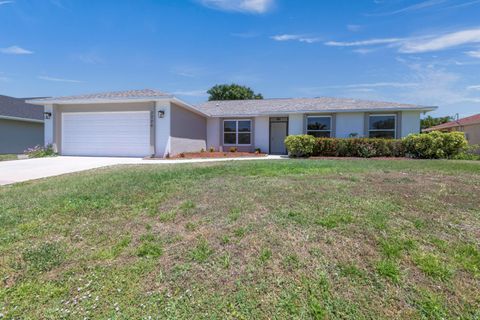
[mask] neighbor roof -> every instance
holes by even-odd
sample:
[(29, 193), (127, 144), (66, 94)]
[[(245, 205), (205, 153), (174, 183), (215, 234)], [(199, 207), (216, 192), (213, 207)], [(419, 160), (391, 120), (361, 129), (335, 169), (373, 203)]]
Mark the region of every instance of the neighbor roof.
[(341, 98), (320, 97), (318, 98), (290, 98), (251, 100), (210, 101), (203, 104), (197, 108), (213, 117), (240, 116), (254, 116), (258, 115), (283, 114), (315, 112), (344, 112), (395, 111), (410, 110), (429, 111), (434, 110), (438, 107), (430, 106), (422, 106), (410, 104), (376, 101)]
[(36, 120), (43, 121), (43, 113), (44, 111), (42, 107), (32, 105), (25, 102), (25, 100), (30, 98), (16, 98), (4, 95), (0, 95), (0, 118), (5, 117), (12, 118), (16, 118), (30, 120)]
[(475, 115), (463, 118), (453, 121), (442, 124), (425, 129), (422, 131), (431, 131), (438, 130), (455, 127), (468, 125), (480, 123), (480, 113)]
[(136, 90), (118, 91), (89, 94), (69, 96), (56, 97), (52, 98), (40, 99), (33, 99), (28, 102), (36, 104), (47, 103), (64, 103), (87, 102), (100, 102), (122, 100), (144, 100), (146, 99), (151, 100), (168, 98), (172, 98), (173, 96), (167, 93), (155, 90), (148, 89)]

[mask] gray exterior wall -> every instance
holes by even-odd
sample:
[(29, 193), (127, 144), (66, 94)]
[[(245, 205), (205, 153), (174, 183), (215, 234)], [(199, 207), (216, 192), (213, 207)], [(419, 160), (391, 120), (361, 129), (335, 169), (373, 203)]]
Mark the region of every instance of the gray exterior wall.
[[(118, 111), (154, 111), (154, 102), (146, 102), (144, 103), (122, 103), (117, 104), (113, 103), (105, 104), (104, 103), (98, 104), (83, 104), (61, 105), (53, 105), (53, 119), (54, 123), (53, 130), (53, 143), (59, 153), (61, 154), (62, 146), (61, 148), (62, 134), (62, 114), (70, 112), (95, 112)], [(154, 128), (152, 128), (153, 133), (151, 133), (151, 143), (154, 144)]]
[(171, 116), (170, 121), (171, 121), (170, 144), (170, 154), (173, 155), (184, 152), (198, 152), (202, 150), (206, 150), (207, 130), (207, 121), (206, 117), (199, 115), (173, 103), (172, 102), (170, 110)]
[(21, 154), (25, 149), (39, 145), (43, 145), (44, 141), (44, 123), (31, 122), (12, 120), (0, 119), (0, 154)]

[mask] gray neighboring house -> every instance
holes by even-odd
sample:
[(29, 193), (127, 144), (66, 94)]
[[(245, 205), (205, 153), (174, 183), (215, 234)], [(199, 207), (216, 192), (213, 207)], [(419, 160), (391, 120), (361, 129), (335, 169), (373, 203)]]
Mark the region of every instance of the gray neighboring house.
[(27, 148), (44, 144), (44, 114), (43, 108), (26, 103), (25, 100), (30, 98), (17, 98), (0, 95), (0, 154), (20, 154)]
[(159, 91), (146, 89), (29, 100), (28, 103), (45, 106), (45, 144), (52, 144), (61, 155), (102, 156), (125, 156), (138, 157), (150, 156), (163, 157), (184, 152), (195, 152), (212, 147), (224, 151), (234, 147), (241, 151), (253, 151), (258, 148), (263, 152), (274, 154), (286, 154), (284, 140), (287, 135), (308, 134), (318, 137), (369, 137), (400, 138), (420, 131), (420, 114), (434, 110), (438, 107), (398, 103), (338, 98), (303, 98), (223, 101), (210, 101), (198, 106), (191, 105), (170, 94)]

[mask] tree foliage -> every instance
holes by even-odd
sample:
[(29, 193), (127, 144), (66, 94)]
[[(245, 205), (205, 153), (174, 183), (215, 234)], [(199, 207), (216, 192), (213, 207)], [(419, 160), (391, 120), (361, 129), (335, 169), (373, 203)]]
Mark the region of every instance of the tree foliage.
[(249, 87), (243, 86), (236, 84), (219, 84), (221, 85), (216, 85), (207, 91), (209, 95), (209, 101), (218, 100), (242, 100), (259, 99), (263, 99), (262, 94), (256, 93)]
[(441, 117), (436, 117), (428, 116), (426, 118), (422, 119), (421, 120), (421, 129), (425, 129), (448, 122), (453, 121), (453, 117), (449, 116)]

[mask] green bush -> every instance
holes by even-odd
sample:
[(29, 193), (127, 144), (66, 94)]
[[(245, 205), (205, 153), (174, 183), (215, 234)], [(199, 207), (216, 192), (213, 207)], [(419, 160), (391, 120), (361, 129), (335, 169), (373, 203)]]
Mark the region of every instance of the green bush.
[(458, 160), (480, 160), (480, 145), (469, 145), (467, 149), (463, 152), (459, 153), (459, 154), (452, 157), (453, 159)]
[(364, 158), (379, 157), (401, 157), (405, 156), (402, 140), (384, 139), (356, 138), (341, 139), (335, 138), (317, 138), (315, 148), (314, 155), (328, 157), (360, 157)]
[(290, 135), (285, 140), (285, 144), (288, 151), (291, 156), (296, 157), (307, 157), (313, 155), (315, 150), (316, 144), (316, 140), (314, 136), (308, 135)]
[(420, 134), (412, 134), (403, 139), (407, 155), (408, 155), (414, 158), (429, 159), (440, 159), (445, 158), (449, 159), (454, 158), (467, 150), (468, 144), (463, 132), (450, 132), (446, 133), (437, 131), (432, 131), (432, 132)]

